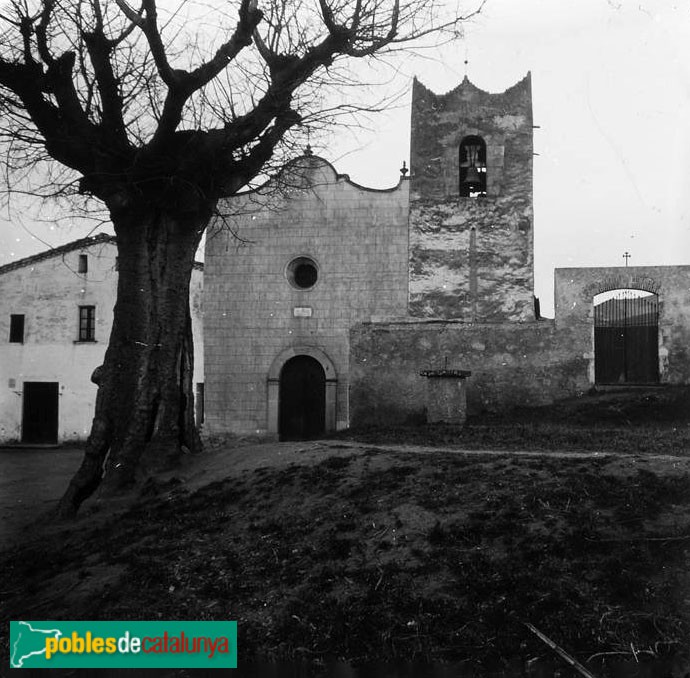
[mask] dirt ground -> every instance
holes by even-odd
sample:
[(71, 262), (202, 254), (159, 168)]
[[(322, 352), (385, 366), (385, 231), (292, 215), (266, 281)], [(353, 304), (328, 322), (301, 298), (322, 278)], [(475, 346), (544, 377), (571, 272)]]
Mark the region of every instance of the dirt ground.
[(6, 545), (14, 541), (22, 533), (26, 526), (31, 524), (41, 515), (49, 512), (66, 488), (69, 480), (79, 466), (82, 456), (81, 450), (74, 448), (42, 448), (14, 447), (12, 448), (0, 448), (0, 544)]
[[(534, 634), (536, 628), (600, 678), (688, 678), (690, 674), (690, 414), (688, 390), (668, 389), (577, 398), (553, 408), (469, 421), (465, 428), (428, 427), (349, 431), (324, 441), (269, 443), (237, 440), (210, 442), (202, 455), (184, 458), (179, 467), (140, 484), (129, 496), (91, 498), (72, 524), (48, 523), (47, 513), (79, 460), (79, 453), (62, 451), (18, 457), (0, 451), (4, 522), (15, 534), (0, 553), (2, 619), (237, 619), (242, 678), (267, 675), (366, 677), (430, 676), (563, 678), (581, 676)], [(173, 670), (169, 678), (192, 674)]]
[[(83, 452), (77, 447), (47, 448), (23, 448), (0, 448), (0, 544), (10, 544), (19, 537), (24, 538), (26, 529), (43, 517), (48, 518), (80, 464)], [(377, 448), (412, 453), (430, 452), (440, 448), (427, 445), (411, 444), (375, 445), (345, 440), (327, 440), (302, 442), (253, 442), (239, 441), (233, 444), (208, 444), (202, 457), (185, 459), (178, 470), (160, 475), (160, 482), (168, 482), (172, 478), (178, 478), (188, 490), (193, 491), (207, 484), (261, 468), (279, 468), (296, 463), (318, 463), (331, 456), (342, 456)], [(512, 450), (514, 455), (528, 455), (541, 454), (595, 458), (606, 453), (597, 451), (565, 452), (552, 450), (538, 451)], [(98, 494), (84, 504), (81, 514), (87, 516), (103, 511), (112, 499), (105, 500)], [(500, 450), (470, 450), (457, 447), (456, 451), (466, 454), (505, 454)], [(116, 507), (126, 505), (128, 498), (116, 503)], [(453, 451), (444, 445), (443, 451)]]
[[(683, 678), (690, 665), (687, 661), (690, 553), (690, 458), (684, 455), (536, 450), (466, 450), (451, 446), (375, 444), (353, 440), (325, 440), (299, 443), (228, 443), (212, 447), (115, 504), (100, 496), (89, 502), (76, 524), (54, 528), (49, 536), (23, 531), (22, 543), (2, 554), (0, 565), (7, 574), (1, 609), (14, 617), (92, 619), (238, 619), (242, 657), (300, 667), (296, 675), (333, 675), (364, 676), (371, 664), (397, 665), (400, 677), (413, 665), (454, 667), (461, 676), (577, 676), (526, 628), (529, 622), (603, 677)], [(40, 511), (47, 505), (44, 497), (30, 505)]]

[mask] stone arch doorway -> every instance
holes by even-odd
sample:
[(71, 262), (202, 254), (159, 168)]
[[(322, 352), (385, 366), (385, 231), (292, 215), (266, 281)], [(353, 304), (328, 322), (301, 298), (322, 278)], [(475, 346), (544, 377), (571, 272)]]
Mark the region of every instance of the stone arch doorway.
[(299, 346), (284, 350), (274, 360), (268, 373), (268, 431), (283, 440), (293, 440), (311, 438), (336, 430), (336, 400), (337, 378), (334, 364), (322, 350), (313, 347)]
[(645, 289), (626, 288), (624, 289), (612, 289), (598, 294), (593, 298), (594, 310), (594, 336), (595, 380), (596, 384), (646, 384), (659, 382), (658, 320), (659, 316), (658, 295)]
[(325, 433), (325, 374), (322, 366), (315, 358), (305, 355), (299, 355), (290, 359), (284, 364), (280, 374), (278, 430), (280, 440), (299, 440), (315, 438)]

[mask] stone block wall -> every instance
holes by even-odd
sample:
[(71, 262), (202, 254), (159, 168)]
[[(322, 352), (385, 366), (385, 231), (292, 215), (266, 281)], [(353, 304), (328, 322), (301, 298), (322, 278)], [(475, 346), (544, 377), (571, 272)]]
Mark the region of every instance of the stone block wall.
[[(415, 79), (413, 86), (411, 154), (410, 245), (410, 314), (419, 317), (498, 322), (534, 319), (533, 282), (532, 125), (531, 82), (529, 74), (520, 83), (500, 94), (484, 92), (465, 79), (458, 88), (444, 95), (434, 94)], [(468, 135), (481, 135), (487, 146), (487, 195), (473, 198), (460, 196), (460, 142)]]
[[(286, 180), (287, 189), (269, 184), (258, 192), (236, 197), (221, 208), (232, 214), (233, 233), (217, 224), (207, 238), (205, 265), (205, 297), (206, 431), (210, 434), (263, 434), (275, 432), (275, 422), (269, 421), (269, 372), (279, 374), (285, 356), (320, 351), (331, 361), (336, 375), (335, 428), (343, 428), (349, 424), (349, 329), (353, 323), (378, 317), (404, 317), (407, 304), (407, 222), (408, 182), (402, 179), (393, 190), (376, 191), (359, 187), (319, 158), (306, 156), (299, 161), (307, 166), (308, 182)], [(311, 290), (296, 289), (287, 281), (286, 268), (292, 259), (309, 256), (318, 265), (318, 281)]]
[(424, 421), (426, 379), (418, 374), (422, 370), (452, 369), (469, 370), (473, 373), (466, 381), (468, 414), (509, 409), (517, 405), (542, 405), (586, 390), (589, 386), (586, 375), (587, 359), (570, 345), (568, 331), (557, 334), (555, 321), (497, 324), (410, 320), (402, 322), (378, 323), (363, 323), (353, 327), (351, 334), (351, 397), (353, 404), (352, 425), (419, 423)]
[(409, 320), (397, 322), (363, 323), (353, 327), (351, 334), (351, 397), (354, 404), (351, 422), (355, 425), (415, 423), (425, 421), (425, 379), (419, 375), (420, 370), (464, 369), (473, 371), (467, 382), (468, 413), (508, 410), (520, 405), (538, 406), (581, 394), (595, 386), (594, 297), (601, 292), (630, 288), (657, 293), (659, 300), (659, 375), (661, 384), (690, 384), (690, 266), (662, 266), (658, 267), (569, 268), (555, 271), (555, 319), (520, 323), (467, 323), (456, 321)]

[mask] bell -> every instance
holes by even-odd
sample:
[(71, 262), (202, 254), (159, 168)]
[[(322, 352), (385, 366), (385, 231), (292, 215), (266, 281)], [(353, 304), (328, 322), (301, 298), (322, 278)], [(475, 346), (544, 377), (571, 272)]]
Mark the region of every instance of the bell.
[(476, 167), (470, 166), (467, 170), (466, 175), (462, 183), (469, 184), (479, 184), (481, 181), (481, 177), (479, 172)]

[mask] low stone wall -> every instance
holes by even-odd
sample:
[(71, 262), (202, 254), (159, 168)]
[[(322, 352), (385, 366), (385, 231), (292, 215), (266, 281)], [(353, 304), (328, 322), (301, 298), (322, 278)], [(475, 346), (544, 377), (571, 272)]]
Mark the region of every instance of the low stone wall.
[(468, 414), (505, 410), (520, 405), (542, 405), (586, 391), (589, 387), (587, 356), (570, 341), (568, 330), (557, 332), (554, 321), (543, 320), (529, 323), (478, 324), (447, 321), (407, 321), (358, 324), (351, 329), (350, 379), (351, 425), (421, 423), (425, 422), (426, 380), (419, 371), (445, 368), (469, 370), (473, 373), (466, 381)]

